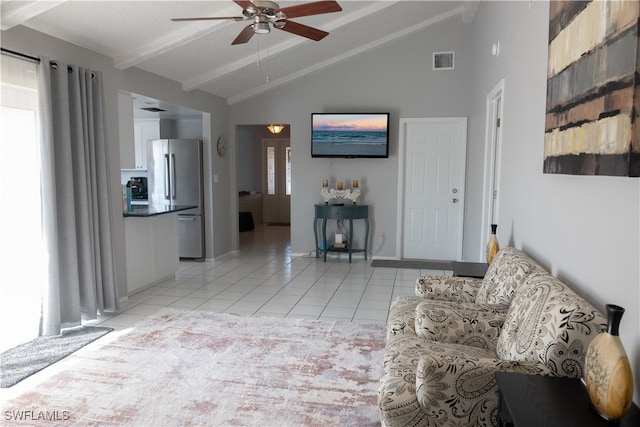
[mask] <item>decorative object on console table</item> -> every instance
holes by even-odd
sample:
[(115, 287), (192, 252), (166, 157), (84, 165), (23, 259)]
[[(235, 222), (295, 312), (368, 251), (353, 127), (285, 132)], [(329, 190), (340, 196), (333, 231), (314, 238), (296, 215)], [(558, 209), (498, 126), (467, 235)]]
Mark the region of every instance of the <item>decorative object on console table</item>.
[(328, 204), (330, 200), (337, 199), (344, 199), (351, 200), (355, 205), (357, 202), (357, 200), (360, 195), (359, 182), (358, 180), (352, 180), (353, 188), (351, 189), (344, 189), (344, 185), (342, 181), (337, 183), (337, 189), (328, 188), (329, 182), (327, 179), (323, 179), (322, 184), (322, 188), (320, 192), (326, 204)]
[(625, 309), (616, 305), (606, 304), (608, 321), (607, 331), (600, 334), (589, 344), (585, 359), (585, 378), (588, 394), (594, 407), (602, 417), (608, 420), (616, 420), (620, 418), (627, 412), (631, 405), (633, 396), (633, 379), (630, 364), (618, 333), (620, 322)]
[(499, 250), (499, 244), (496, 235), (497, 228), (497, 224), (491, 224), (491, 233), (486, 249), (486, 256), (487, 264), (490, 265), (493, 259)]

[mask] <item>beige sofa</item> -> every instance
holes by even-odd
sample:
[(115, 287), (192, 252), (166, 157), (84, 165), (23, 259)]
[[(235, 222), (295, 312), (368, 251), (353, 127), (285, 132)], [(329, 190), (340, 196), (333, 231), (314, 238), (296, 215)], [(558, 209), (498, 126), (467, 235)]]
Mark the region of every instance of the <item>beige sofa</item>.
[(416, 284), (416, 296), (398, 297), (393, 301), (387, 326), (387, 341), (379, 390), (378, 402), (383, 426), (496, 426), (499, 394), (494, 372), (504, 371), (579, 378), (583, 375), (584, 356), (589, 343), (596, 335), (606, 329), (606, 317), (589, 303), (545, 270), (522, 251), (508, 247), (502, 249), (489, 267), (484, 279), (429, 276), (418, 277)]

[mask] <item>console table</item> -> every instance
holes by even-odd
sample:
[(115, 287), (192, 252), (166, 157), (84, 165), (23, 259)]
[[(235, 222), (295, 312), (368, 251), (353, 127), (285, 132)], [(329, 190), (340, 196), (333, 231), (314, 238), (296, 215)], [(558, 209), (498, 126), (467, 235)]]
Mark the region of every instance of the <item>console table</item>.
[(459, 277), (484, 278), (485, 274), (489, 266), (485, 263), (470, 262), (466, 262), (452, 261), (453, 271), (453, 275)]
[[(369, 234), (368, 205), (358, 205), (352, 204), (348, 205), (330, 204), (315, 204), (314, 231), (316, 250), (316, 258), (318, 254), (318, 221), (322, 220), (321, 228), (323, 244), (323, 254), (324, 262), (326, 262), (327, 252), (345, 252), (349, 254), (349, 264), (352, 260), (352, 253), (360, 252), (364, 252), (365, 261), (367, 258), (367, 246)], [(342, 248), (326, 247), (326, 227), (327, 219), (338, 220), (349, 220), (349, 231), (348, 244), (347, 248)], [(364, 249), (355, 249), (352, 247), (353, 243), (353, 219), (361, 219), (365, 221), (366, 230), (365, 232)]]
[(630, 409), (616, 424), (606, 421), (598, 415), (591, 405), (587, 392), (579, 379), (569, 378), (562, 378), (516, 373), (497, 372), (496, 377), (501, 395), (498, 418), (498, 426), (503, 427), (594, 427), (598, 426), (605, 427), (628, 427), (640, 425), (640, 411), (634, 403)]

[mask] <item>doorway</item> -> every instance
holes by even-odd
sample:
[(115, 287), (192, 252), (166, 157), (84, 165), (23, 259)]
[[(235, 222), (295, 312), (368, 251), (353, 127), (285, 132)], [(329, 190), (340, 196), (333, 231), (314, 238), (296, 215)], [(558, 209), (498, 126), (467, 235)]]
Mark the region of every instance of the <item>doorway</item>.
[(466, 116), (457, 118), (400, 119), (400, 159), (398, 180), (399, 184), (398, 193), (398, 237), (397, 252), (402, 259), (462, 260), (462, 248), (467, 122)]
[(292, 184), (291, 179), (291, 153), (290, 140), (283, 138), (264, 138), (262, 142), (263, 212), (265, 224), (290, 224), (290, 206), (291, 188)]
[(504, 78), (490, 91), (486, 98), (485, 153), (485, 163), (483, 194), (483, 201), (480, 249), (479, 253), (482, 257), (484, 253), (486, 243), (489, 239), (490, 233), (490, 224), (498, 224), (499, 218), (499, 202), (500, 192), (499, 190), (503, 119), (503, 111), (505, 83)]

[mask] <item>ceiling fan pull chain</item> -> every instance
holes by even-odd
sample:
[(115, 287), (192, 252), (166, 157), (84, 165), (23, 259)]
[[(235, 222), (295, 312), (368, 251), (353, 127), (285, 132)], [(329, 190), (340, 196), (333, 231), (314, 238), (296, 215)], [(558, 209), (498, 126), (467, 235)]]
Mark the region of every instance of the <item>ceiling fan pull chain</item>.
[(256, 58), (257, 58), (256, 62), (256, 66), (259, 67), (260, 67), (260, 37), (257, 37), (256, 40)]

